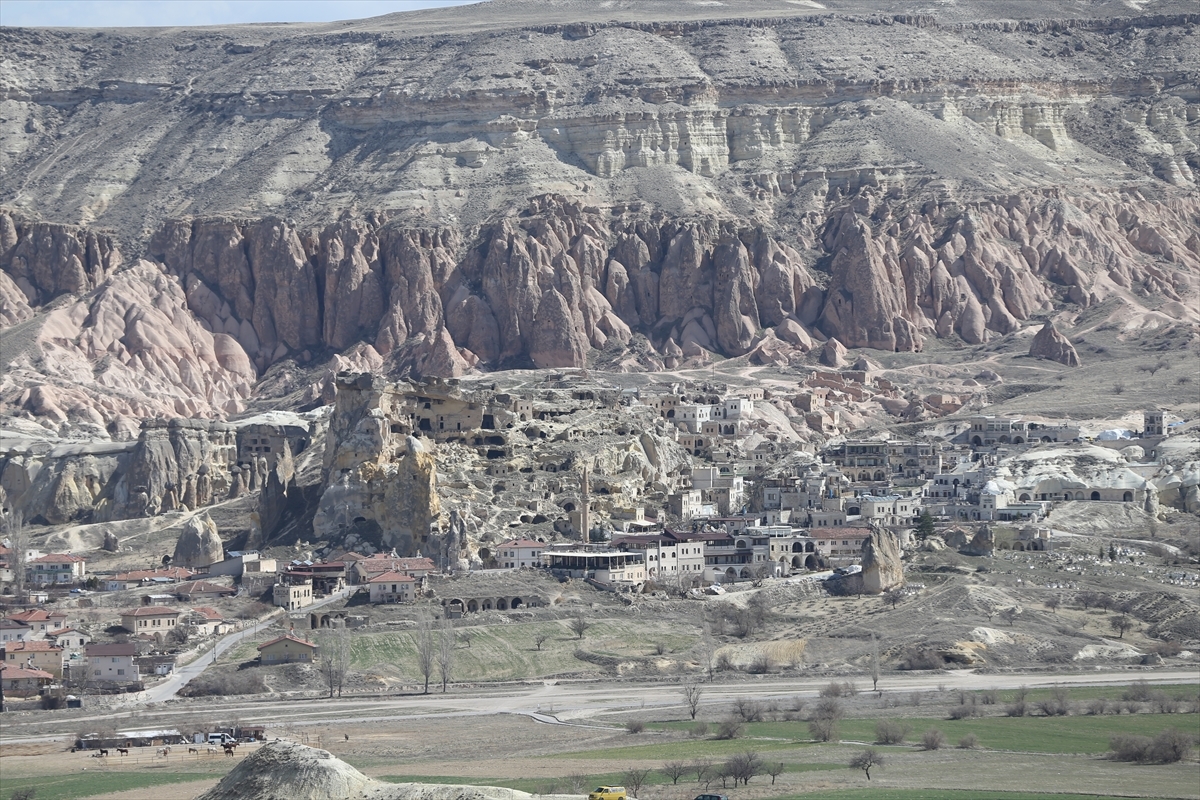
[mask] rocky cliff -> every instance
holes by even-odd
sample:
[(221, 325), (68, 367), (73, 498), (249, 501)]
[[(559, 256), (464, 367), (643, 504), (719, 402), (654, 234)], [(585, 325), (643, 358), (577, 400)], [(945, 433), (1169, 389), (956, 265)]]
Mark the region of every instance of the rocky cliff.
[(240, 411), (264, 378), (350, 358), (379, 370), (449, 376), (480, 368), (606, 365), (621, 369), (659, 369), (718, 355), (777, 364), (833, 338), (843, 347), (917, 352), (934, 337), (975, 346), (1113, 298), (1162, 325), (1196, 329), (1200, 254), (1197, 13), (1188, 3), (1162, 0), (1140, 15), (1126, 4), (1074, 4), (958, 3), (926, 16), (853, 0), (790, 8), (747, 0), (712, 7), (668, 2), (603, 14), (590, 3), (496, 2), (336, 25), (152, 31), (5, 30), (0, 45), (0, 99), (6, 148), (0, 158), (0, 325), (6, 326), (0, 401), (9, 412), (108, 427), (153, 414), (219, 416)]

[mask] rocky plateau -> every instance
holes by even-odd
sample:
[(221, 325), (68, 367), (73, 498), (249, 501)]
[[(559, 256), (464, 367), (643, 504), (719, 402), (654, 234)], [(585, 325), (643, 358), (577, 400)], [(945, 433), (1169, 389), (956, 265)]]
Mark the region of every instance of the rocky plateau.
[[(223, 418), (262, 406), (330, 403), (331, 375), (348, 367), (400, 375), (449, 377), (496, 369), (590, 367), (626, 372), (668, 370), (744, 356), (759, 364), (838, 359), (846, 347), (917, 353), (934, 341), (970, 347), (1024, 335), (1113, 302), (1128, 333), (1179, 329), (1192, 344), (1200, 321), (1200, 199), (1196, 191), (1200, 14), (1187, 2), (970, 3), (930, 6), (840, 1), (617, 4), (494, 2), (334, 24), (119, 30), (0, 29), (0, 310), (0, 408), (55, 430), (132, 439), (139, 419), (166, 416)], [(1081, 361), (1069, 342), (1034, 342), (1047, 359)]]

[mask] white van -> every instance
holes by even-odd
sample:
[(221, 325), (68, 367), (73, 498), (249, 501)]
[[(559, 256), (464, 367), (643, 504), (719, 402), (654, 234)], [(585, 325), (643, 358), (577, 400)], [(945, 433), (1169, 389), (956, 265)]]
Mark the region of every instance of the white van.
[(232, 743), (236, 741), (234, 737), (226, 733), (210, 733), (208, 737), (208, 745), (223, 745), (227, 743)]

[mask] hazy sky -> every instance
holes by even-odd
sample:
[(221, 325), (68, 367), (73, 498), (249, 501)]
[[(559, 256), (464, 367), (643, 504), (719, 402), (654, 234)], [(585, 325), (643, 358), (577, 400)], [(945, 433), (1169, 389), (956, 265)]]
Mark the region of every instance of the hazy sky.
[(355, 19), (424, 8), (466, 4), (477, 0), (0, 0), (0, 25), (27, 26), (109, 27), (207, 25), (265, 22), (305, 22)]

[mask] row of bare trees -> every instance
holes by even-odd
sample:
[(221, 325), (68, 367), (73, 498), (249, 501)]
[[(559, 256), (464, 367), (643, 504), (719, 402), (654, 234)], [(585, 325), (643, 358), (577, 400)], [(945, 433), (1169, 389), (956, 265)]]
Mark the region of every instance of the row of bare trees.
[[(719, 779), (723, 788), (729, 788), (729, 782), (733, 781), (733, 786), (746, 785), (757, 775), (770, 775), (772, 786), (785, 767), (784, 762), (767, 762), (754, 750), (749, 749), (732, 756), (723, 762), (717, 763), (703, 757), (692, 761), (674, 760), (665, 762), (659, 771), (671, 781), (672, 785), (678, 785), (680, 780), (695, 775), (695, 783), (702, 783), (706, 790)], [(623, 776), (624, 786), (634, 798), (648, 780), (651, 770), (640, 768), (626, 771)]]
[(443, 617), (437, 624), (430, 614), (424, 612), (419, 619), (417, 630), (413, 637), (416, 648), (418, 666), (424, 680), (424, 693), (428, 694), (430, 680), (436, 669), (441, 681), (443, 694), (447, 691), (448, 683), (451, 679), (457, 639), (451, 621), (448, 617)]

